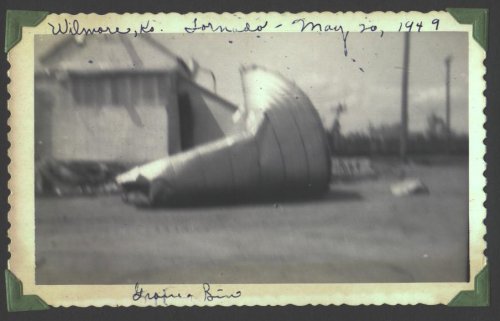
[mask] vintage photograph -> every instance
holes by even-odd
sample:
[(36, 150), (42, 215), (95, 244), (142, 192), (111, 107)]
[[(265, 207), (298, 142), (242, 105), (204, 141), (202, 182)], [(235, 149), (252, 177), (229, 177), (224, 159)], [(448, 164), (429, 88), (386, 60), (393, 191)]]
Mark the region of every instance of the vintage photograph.
[(34, 35), (35, 281), (40, 285), (90, 284), (218, 284), (470, 282), (469, 265), (469, 37), (467, 32), (352, 32), (343, 37), (338, 33), (266, 33), (179, 34), (175, 33), (83, 35)]

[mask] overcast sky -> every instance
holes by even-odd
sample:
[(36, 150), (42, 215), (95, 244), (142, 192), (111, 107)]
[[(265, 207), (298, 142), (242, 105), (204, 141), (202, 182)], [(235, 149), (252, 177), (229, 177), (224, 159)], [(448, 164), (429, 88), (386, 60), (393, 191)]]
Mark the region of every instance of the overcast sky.
[[(400, 116), (402, 67), (404, 37), (402, 33), (369, 34), (349, 33), (347, 40), (348, 57), (344, 56), (343, 43), (341, 33), (283, 33), (227, 34), (154, 34), (155, 38), (185, 59), (194, 58), (202, 65), (212, 70), (217, 78), (218, 93), (238, 105), (243, 104), (239, 67), (243, 64), (258, 64), (277, 71), (296, 82), (309, 96), (328, 126), (331, 121), (331, 108), (340, 102), (347, 104), (347, 111), (341, 119), (343, 132), (365, 131), (370, 122), (375, 125), (399, 122)], [(434, 33), (411, 33), (409, 112), (410, 131), (425, 130), (427, 117), (432, 111), (445, 118), (445, 68), (444, 59), (449, 55), (453, 56), (451, 78), (452, 130), (463, 133), (467, 132), (468, 116), (468, 78), (467, 69), (468, 51), (467, 34), (450, 32)]]

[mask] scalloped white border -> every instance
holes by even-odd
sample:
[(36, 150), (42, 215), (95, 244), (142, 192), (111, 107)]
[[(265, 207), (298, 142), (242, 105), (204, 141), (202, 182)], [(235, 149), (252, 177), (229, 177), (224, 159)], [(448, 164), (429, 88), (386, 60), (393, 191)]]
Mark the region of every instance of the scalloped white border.
[[(197, 297), (193, 301), (179, 300), (169, 301), (169, 305), (181, 306), (242, 305), (311, 305), (424, 304), (447, 304), (458, 292), (474, 289), (474, 276), (488, 263), (484, 253), (486, 228), (483, 222), (486, 216), (486, 210), (483, 205), (486, 198), (484, 190), (486, 180), (483, 174), (487, 165), (483, 159), (486, 149), (483, 143), (486, 136), (484, 125), (486, 118), (483, 112), (487, 102), (482, 92), (486, 89), (485, 75), (486, 69), (483, 62), (487, 54), (472, 37), (472, 25), (459, 24), (448, 12), (375, 12), (371, 13), (357, 12), (333, 13), (328, 12), (276, 13), (197, 13), (179, 14), (175, 13), (141, 14), (132, 13), (99, 15), (95, 14), (50, 14), (37, 27), (23, 27), (21, 41), (7, 54), (11, 67), (8, 74), (11, 81), (7, 88), (11, 96), (7, 104), (11, 115), (8, 122), (11, 129), (8, 136), (11, 146), (8, 152), (11, 162), (8, 168), (11, 178), (8, 185), (11, 192), (9, 199), (11, 207), (9, 215), (10, 228), (8, 234), (11, 241), (9, 248), (11, 256), (7, 266), (23, 282), (24, 294), (36, 294), (51, 306), (109, 306), (154, 305), (132, 300), (133, 285), (35, 285), (34, 156), (34, 110), (34, 34), (51, 34), (48, 22), (54, 24), (65, 19), (78, 19), (81, 25), (96, 27), (104, 25), (116, 26), (123, 29), (129, 26), (138, 26), (146, 20), (154, 21), (155, 32), (184, 33), (184, 26), (189, 26), (195, 17), (201, 20), (215, 22), (229, 26), (241, 27), (243, 21), (247, 21), (254, 25), (265, 20), (273, 24), (283, 24), (282, 28), (270, 32), (297, 32), (297, 26), (291, 26), (290, 22), (298, 18), (304, 18), (324, 23), (342, 24), (345, 30), (359, 33), (359, 25), (367, 17), (385, 31), (396, 31), (401, 20), (422, 20), (436, 17), (440, 19), (440, 31), (464, 31), (469, 33), (469, 207), (470, 242), (469, 250), (471, 279), (469, 283), (440, 283), (328, 284), (230, 284), (220, 285), (228, 292), (242, 291), (243, 295), (238, 299), (204, 302), (200, 284), (170, 285), (169, 289), (192, 293)], [(145, 285), (148, 290), (161, 291), (166, 285)]]

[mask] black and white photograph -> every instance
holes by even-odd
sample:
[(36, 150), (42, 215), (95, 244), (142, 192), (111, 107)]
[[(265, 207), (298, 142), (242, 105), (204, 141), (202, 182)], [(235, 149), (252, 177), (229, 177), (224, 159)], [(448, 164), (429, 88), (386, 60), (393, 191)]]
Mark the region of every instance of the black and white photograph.
[(76, 35), (34, 35), (35, 281), (39, 285), (98, 284), (245, 284), (469, 282), (469, 215), (469, 35), (465, 32), (374, 32), (370, 33), (266, 32), (258, 33), (176, 33)]

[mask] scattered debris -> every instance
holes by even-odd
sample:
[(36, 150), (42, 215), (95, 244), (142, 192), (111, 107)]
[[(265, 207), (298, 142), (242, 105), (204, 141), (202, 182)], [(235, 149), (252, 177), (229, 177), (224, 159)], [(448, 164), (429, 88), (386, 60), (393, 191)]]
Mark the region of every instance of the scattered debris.
[(356, 157), (344, 158), (333, 157), (332, 160), (332, 179), (337, 180), (353, 180), (360, 179), (373, 178), (377, 176), (376, 171), (372, 167), (370, 159), (365, 157)]
[(427, 186), (418, 178), (408, 178), (396, 183), (391, 185), (391, 192), (396, 196), (405, 196), (419, 194), (428, 194), (429, 190)]
[(37, 162), (35, 168), (35, 191), (37, 195), (54, 195), (58, 196), (108, 194), (119, 192), (119, 187), (114, 181), (115, 175), (128, 167), (123, 165), (98, 162), (57, 161), (51, 159)]

